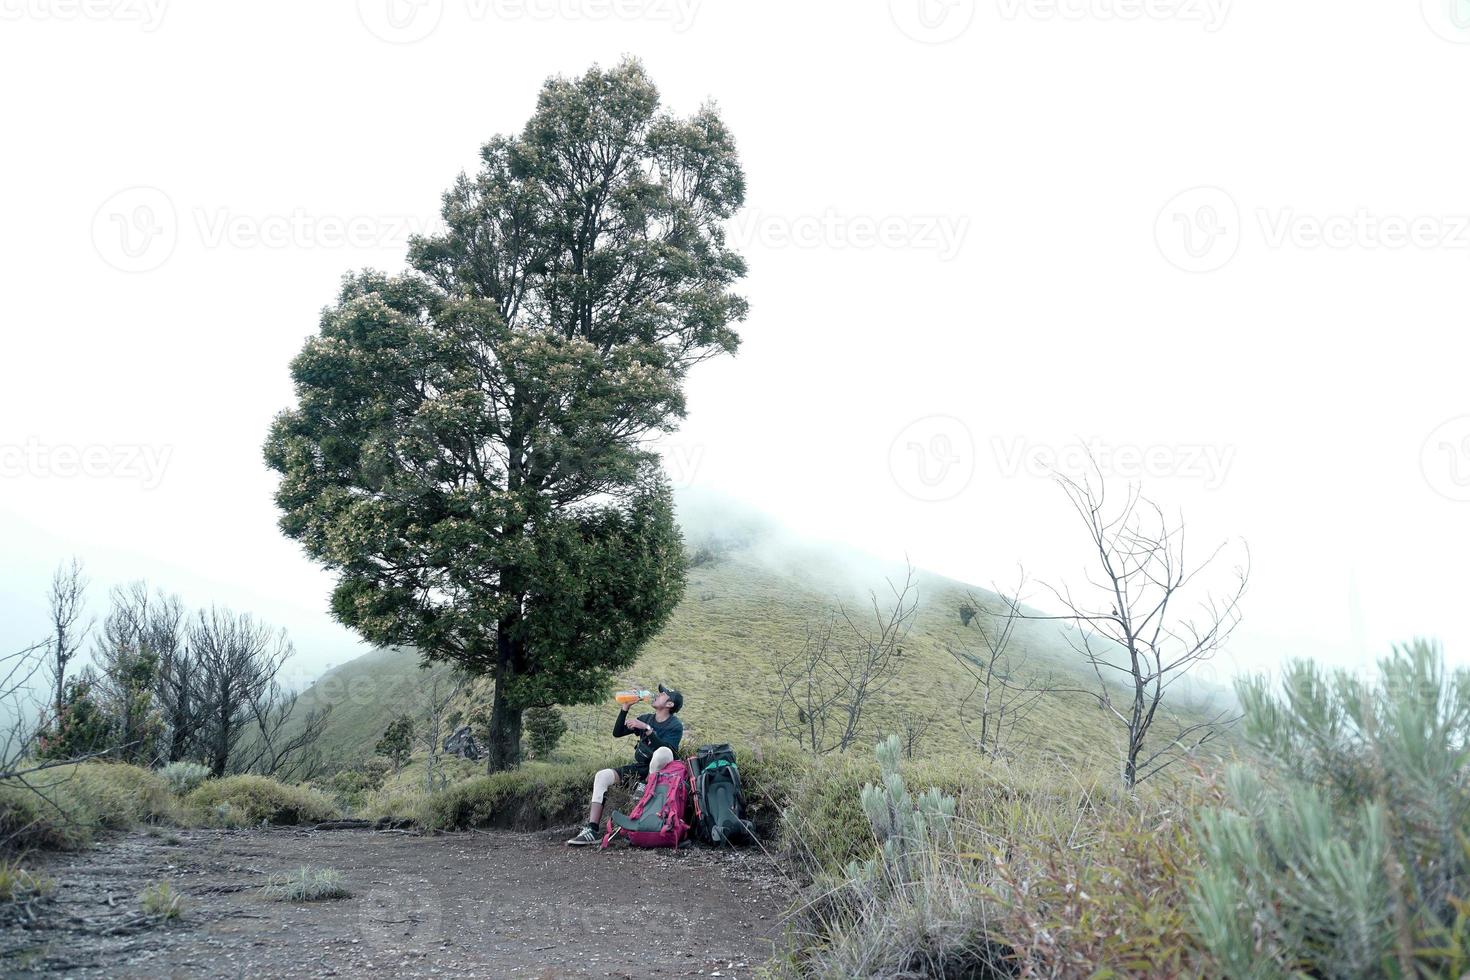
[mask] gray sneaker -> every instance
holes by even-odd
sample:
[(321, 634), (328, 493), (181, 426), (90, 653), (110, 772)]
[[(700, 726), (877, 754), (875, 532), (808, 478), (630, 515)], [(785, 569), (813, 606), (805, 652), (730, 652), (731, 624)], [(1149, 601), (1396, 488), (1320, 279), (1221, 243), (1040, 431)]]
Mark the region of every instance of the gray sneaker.
[(599, 841), (596, 830), (592, 824), (584, 824), (576, 835), (565, 842), (569, 846), (584, 846), (598, 843)]

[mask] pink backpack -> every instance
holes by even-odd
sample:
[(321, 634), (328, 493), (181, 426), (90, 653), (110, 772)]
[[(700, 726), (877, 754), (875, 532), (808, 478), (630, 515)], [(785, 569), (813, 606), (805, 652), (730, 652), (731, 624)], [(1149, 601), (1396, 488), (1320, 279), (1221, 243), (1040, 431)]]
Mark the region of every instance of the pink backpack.
[(632, 845), (643, 847), (676, 847), (691, 833), (688, 819), (689, 791), (689, 775), (685, 761), (675, 760), (668, 763), (655, 775), (648, 779), (643, 795), (629, 816), (616, 811), (606, 820), (606, 830), (601, 847), (606, 848), (615, 836), (622, 833)]

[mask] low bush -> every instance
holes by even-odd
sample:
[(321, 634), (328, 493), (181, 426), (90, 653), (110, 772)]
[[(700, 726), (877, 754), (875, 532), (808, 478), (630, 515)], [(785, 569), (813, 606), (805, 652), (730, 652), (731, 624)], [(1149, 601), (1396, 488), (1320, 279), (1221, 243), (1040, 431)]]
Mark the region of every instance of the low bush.
[(259, 775), (238, 775), (205, 782), (185, 797), (184, 804), (207, 823), (242, 824), (249, 825), (261, 823), (292, 825), (302, 823), (314, 823), (340, 817), (340, 811), (328, 796), (307, 787), (287, 785)]
[(431, 829), (444, 830), (477, 827), (528, 830), (572, 823), (585, 818), (593, 776), (601, 766), (595, 764), (565, 765), (530, 764), (519, 769), (466, 779), (428, 798), (422, 815), (424, 824)]
[(1456, 976), (1470, 963), (1470, 838), (1470, 670), (1447, 670), (1438, 647), (1421, 641), (1396, 650), (1381, 662), (1377, 683), (1301, 661), (1286, 668), (1279, 689), (1262, 678), (1238, 682), (1244, 729), (1258, 768), (1235, 766), (1227, 772), (1222, 804), (1204, 811), (1197, 822), (1205, 866), (1194, 889), (1192, 910), (1201, 935), (1226, 976), (1251, 978), (1292, 973), (1337, 977)]
[(123, 763), (88, 762), (45, 769), (26, 776), (24, 783), (16, 779), (0, 781), (0, 845), (11, 849), (52, 848), (68, 849), (86, 846), (102, 831), (126, 829), (142, 821), (165, 819), (173, 815), (176, 804), (167, 782), (156, 772)]
[(324, 789), (331, 794), (344, 809), (359, 811), (365, 806), (372, 795), (381, 789), (388, 778), (392, 767), (390, 760), (383, 758), (374, 758), (355, 766), (338, 771), (325, 784)]
[(1056, 977), (1197, 974), (1204, 957), (1189, 927), (1185, 889), (1198, 857), (1168, 783), (1127, 796), (1099, 777), (1073, 774), (1061, 765), (1034, 768), (959, 756), (900, 763), (897, 743), (890, 741), (883, 760), (820, 759), (800, 773), (783, 823), (785, 852), (812, 878), (788, 925), (788, 946), (772, 968), (778, 976), (984, 976), (1013, 974)]
[(551, 757), (568, 730), (568, 726), (560, 711), (554, 707), (534, 707), (527, 710), (524, 715), (526, 743), (534, 759), (545, 761)]
[(167, 782), (173, 793), (181, 796), (189, 793), (210, 777), (210, 769), (202, 764), (184, 761), (168, 763), (160, 770), (160, 774)]

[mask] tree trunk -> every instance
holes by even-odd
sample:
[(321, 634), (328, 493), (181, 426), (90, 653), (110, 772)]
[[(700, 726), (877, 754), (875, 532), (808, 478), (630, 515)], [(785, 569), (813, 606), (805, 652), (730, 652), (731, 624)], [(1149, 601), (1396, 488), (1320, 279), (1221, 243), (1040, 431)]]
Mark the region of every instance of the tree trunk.
[(499, 631), (497, 665), (492, 708), (487, 737), (487, 774), (517, 768), (521, 760), (522, 711), (510, 704), (506, 691), (510, 686), (507, 682), (513, 674), (516, 659), (514, 646), (508, 635), (508, 624), (502, 623)]

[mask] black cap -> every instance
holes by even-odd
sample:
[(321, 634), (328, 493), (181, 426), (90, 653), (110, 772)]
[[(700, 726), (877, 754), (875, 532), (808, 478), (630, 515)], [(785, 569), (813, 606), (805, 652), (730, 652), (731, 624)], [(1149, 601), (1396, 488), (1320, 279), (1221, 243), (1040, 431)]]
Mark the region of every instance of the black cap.
[(683, 700), (682, 694), (678, 691), (660, 684), (658, 688), (659, 691), (668, 695), (672, 701), (672, 707), (671, 712), (676, 713), (682, 708)]

